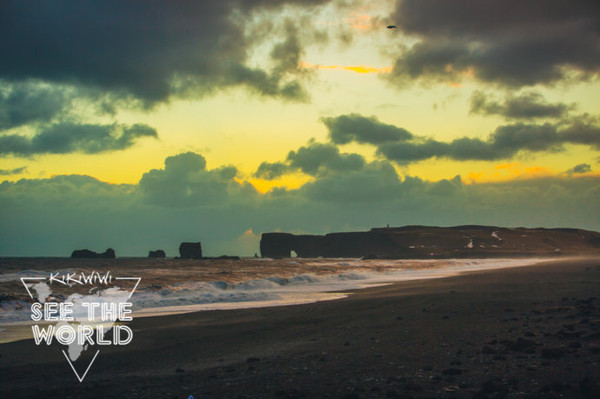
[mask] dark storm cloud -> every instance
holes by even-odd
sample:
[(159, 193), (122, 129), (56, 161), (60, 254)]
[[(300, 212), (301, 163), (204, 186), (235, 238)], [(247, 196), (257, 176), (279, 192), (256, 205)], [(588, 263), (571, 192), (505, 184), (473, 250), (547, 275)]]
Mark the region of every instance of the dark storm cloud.
[(430, 158), (440, 156), (446, 156), (450, 152), (449, 144), (430, 139), (420, 142), (401, 142), (389, 143), (379, 146), (377, 152), (388, 159), (398, 162), (400, 164), (405, 164)]
[(273, 69), (278, 73), (293, 72), (297, 71), (301, 56), (303, 52), (298, 34), (298, 27), (296, 27), (290, 19), (285, 24), (285, 39), (274, 46), (270, 54), (271, 58), (276, 61), (276, 67)]
[[(229, 0), (211, 1), (143, 2), (102, 0), (90, 2), (74, 2), (58, 1), (46, 2), (10, 1), (2, 3), (0, 15), (0, 50), (3, 60), (0, 64), (0, 77), (9, 81), (20, 81), (32, 78), (50, 82), (73, 83), (131, 95), (144, 101), (148, 105), (168, 99), (171, 94), (193, 91), (202, 92), (216, 87), (243, 84), (263, 94), (287, 97), (300, 96), (299, 85), (281, 81), (285, 71), (277, 70), (272, 73), (246, 65), (247, 51), (253, 44), (254, 38), (245, 36), (244, 28), (250, 13), (255, 10), (271, 10), (287, 4), (295, 4), (303, 7), (326, 2), (321, 0), (307, 2), (298, 0), (244, 1)], [(280, 61), (294, 47), (294, 35), (290, 35), (284, 45), (273, 50), (273, 56)]]
[(143, 175), (139, 183), (139, 187), (145, 201), (150, 204), (174, 207), (184, 206), (215, 205), (221, 204), (232, 196), (241, 195), (246, 195), (248, 199), (257, 194), (256, 190), (249, 184), (240, 184), (234, 180), (238, 170), (232, 165), (210, 170), (206, 170), (206, 161), (203, 156), (192, 152), (188, 152), (165, 158), (165, 169), (153, 169)]
[(0, 176), (7, 176), (20, 174), (26, 171), (27, 167), (18, 167), (20, 168), (8, 169), (0, 169)]
[[(570, 137), (567, 129), (562, 130), (556, 125), (547, 123), (542, 125), (517, 123), (498, 127), (486, 140), (464, 137), (448, 142), (442, 142), (432, 139), (409, 142), (386, 143), (378, 147), (378, 153), (393, 161), (403, 164), (435, 157), (442, 157), (457, 160), (489, 160), (508, 159), (517, 155), (520, 151), (541, 152), (554, 152), (562, 150), (564, 144), (577, 142)], [(600, 142), (600, 134), (593, 137), (586, 137), (590, 142), (579, 144), (586, 144), (597, 147)]]
[[(350, 142), (375, 144), (378, 154), (400, 164), (404, 164), (436, 157), (443, 157), (456, 160), (491, 160), (506, 159), (516, 156), (520, 151), (539, 152), (554, 152), (563, 150), (565, 144), (577, 144), (586, 145), (600, 150), (600, 130), (597, 119), (586, 115), (565, 119), (555, 123), (534, 124), (518, 123), (500, 126), (485, 140), (477, 138), (463, 137), (447, 142), (415, 135), (401, 128), (385, 124), (370, 118), (366, 118), (353, 114), (349, 116), (344, 115), (333, 118), (325, 118), (324, 122), (330, 130), (331, 140), (338, 145)], [(384, 135), (376, 133), (381, 126), (385, 126), (386, 132), (394, 132), (381, 139)], [(353, 126), (352, 122), (356, 122), (357, 127)]]
[(319, 173), (321, 169), (345, 171), (350, 170), (358, 170), (363, 168), (365, 164), (364, 158), (357, 154), (352, 154), (340, 153), (338, 148), (334, 145), (311, 142), (308, 146), (300, 147), (298, 150), (289, 152), (287, 159), (292, 169), (298, 169), (307, 174), (311, 175), (315, 175)]
[(582, 163), (575, 166), (567, 171), (567, 174), (571, 175), (574, 174), (581, 174), (591, 172), (591, 165), (586, 163)]
[(21, 83), (10, 85), (0, 82), (0, 130), (10, 129), (31, 123), (40, 122), (49, 122), (58, 115), (64, 112), (66, 107), (70, 106), (71, 100), (64, 90), (59, 88), (32, 84)]
[(512, 0), (505, 1), (493, 0), (398, 0), (393, 18), (397, 27), (420, 41), (398, 55), (391, 78), (399, 82), (420, 78), (447, 79), (456, 79), (457, 74), (472, 71), (477, 79), (509, 86), (522, 86), (553, 82), (565, 77), (565, 68), (588, 74), (597, 74), (600, 66), (599, 35), (600, 27), (600, 3), (593, 0), (562, 1)]
[(526, 150), (534, 152), (552, 150), (558, 145), (572, 141), (559, 132), (557, 125), (546, 123), (541, 125), (518, 123), (509, 125), (499, 126), (495, 131), (488, 139), (487, 143), (490, 147), (494, 148), (500, 157), (506, 157), (505, 153), (511, 155), (521, 150)]
[(311, 140), (307, 145), (289, 153), (285, 161), (272, 163), (263, 161), (253, 176), (270, 180), (298, 171), (313, 176), (329, 176), (362, 171), (369, 165), (360, 154), (340, 153), (338, 145), (352, 143), (371, 144), (375, 146), (377, 154), (400, 165), (404, 165), (432, 158), (445, 158), (460, 161), (477, 160), (490, 161), (513, 158), (522, 152), (538, 153), (543, 152), (549, 153), (563, 151), (566, 144), (586, 145), (600, 151), (600, 129), (597, 118), (585, 114), (551, 123), (538, 124), (521, 122), (499, 126), (485, 139), (469, 137), (462, 137), (446, 142), (422, 136), (415, 135), (402, 128), (380, 122), (374, 117), (367, 118), (357, 114), (352, 114), (321, 119), (329, 130), (330, 143), (318, 143)]
[(297, 191), (300, 195), (312, 201), (323, 201), (341, 204), (346, 203), (364, 203), (375, 204), (387, 201), (391, 198), (396, 198), (402, 194), (400, 179), (392, 165), (388, 162), (372, 162), (359, 169), (347, 170), (337, 170), (321, 176), (314, 181), (307, 183)]
[(307, 146), (303, 146), (294, 151), (290, 151), (285, 162), (274, 162), (276, 163), (263, 162), (254, 174), (255, 177), (271, 180), (296, 171), (300, 171), (306, 174), (313, 176), (321, 174), (326, 174), (332, 171), (338, 171), (342, 172), (347, 171), (361, 170), (365, 167), (366, 163), (363, 157), (358, 154), (353, 154), (341, 153), (336, 145), (319, 143), (312, 141)]
[(387, 143), (378, 147), (377, 152), (387, 158), (400, 164), (407, 164), (436, 157), (439, 158), (447, 158), (457, 160), (492, 160), (509, 158), (515, 155), (521, 149), (515, 146), (511, 146), (510, 140), (500, 136), (500, 141), (508, 141), (505, 143), (497, 143), (492, 140), (485, 141), (475, 138), (469, 138), (465, 137), (454, 140), (450, 142), (442, 142), (432, 139), (410, 142)]
[(600, 150), (600, 128), (598, 119), (584, 115), (572, 119), (574, 120), (562, 130), (562, 136), (566, 141), (579, 144), (588, 145), (597, 150)]
[(259, 166), (257, 170), (254, 174), (254, 176), (260, 178), (268, 180), (272, 180), (282, 176), (290, 172), (290, 168), (287, 164), (280, 162), (273, 162), (275, 163), (267, 162), (262, 162)]
[(489, 96), (480, 91), (475, 91), (471, 98), (471, 113), (475, 113), (485, 115), (500, 115), (507, 118), (516, 119), (553, 118), (563, 118), (573, 106), (569, 106), (561, 103), (548, 103), (540, 93), (534, 92), (528, 92), (515, 96), (509, 96), (501, 103), (493, 99), (488, 98)]
[(413, 138), (412, 134), (402, 128), (380, 122), (375, 116), (370, 117), (366, 117), (356, 114), (349, 114), (336, 117), (328, 117), (322, 118), (323, 123), (328, 127), (331, 141), (336, 144), (345, 144), (354, 141), (360, 143), (378, 144), (388, 142), (406, 140)]
[(21, 128), (37, 129), (41, 126), (75, 120), (81, 121), (92, 116), (114, 116), (118, 109), (125, 109), (140, 108), (143, 102), (129, 95), (122, 93), (105, 92), (98, 88), (83, 87), (72, 84), (56, 84), (33, 79), (22, 81), (9, 81), (5, 79), (0, 79), (0, 131)]
[(131, 126), (119, 125), (101, 125), (66, 123), (59, 123), (44, 127), (32, 137), (13, 134), (7, 135), (0, 135), (0, 155), (29, 156), (39, 154), (63, 154), (77, 152), (91, 154), (121, 150), (131, 147), (139, 138), (146, 137), (158, 138), (155, 128), (142, 124), (136, 124)]

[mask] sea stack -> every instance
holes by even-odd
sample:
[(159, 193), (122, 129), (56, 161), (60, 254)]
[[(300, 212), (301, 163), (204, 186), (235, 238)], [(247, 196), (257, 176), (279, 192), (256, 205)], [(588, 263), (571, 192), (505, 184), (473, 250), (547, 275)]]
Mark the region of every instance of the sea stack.
[(149, 251), (148, 258), (165, 258), (166, 256), (165, 252), (161, 249), (160, 249), (153, 251), (151, 250)]
[(180, 258), (185, 259), (203, 259), (202, 253), (202, 249), (201, 242), (182, 242), (179, 248)]
[(97, 253), (88, 249), (74, 250), (71, 255), (71, 258), (88, 258), (93, 259), (98, 258), (115, 259), (115, 252), (112, 248), (108, 248), (104, 253)]

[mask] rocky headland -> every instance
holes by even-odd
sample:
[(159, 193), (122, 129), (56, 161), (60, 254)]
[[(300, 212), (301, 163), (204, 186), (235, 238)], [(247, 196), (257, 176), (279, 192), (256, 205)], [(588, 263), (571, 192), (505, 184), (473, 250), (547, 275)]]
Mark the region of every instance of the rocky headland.
[(454, 227), (407, 226), (395, 228), (374, 228), (369, 231), (332, 233), (324, 235), (297, 235), (279, 232), (263, 233), (260, 244), (261, 256), (275, 258), (290, 257), (293, 250), (300, 257), (330, 257), (418, 259), (419, 258), (472, 258), (495, 257), (536, 256), (549, 256), (600, 253), (600, 233), (581, 229), (563, 228), (507, 228), (490, 226), (467, 225)]

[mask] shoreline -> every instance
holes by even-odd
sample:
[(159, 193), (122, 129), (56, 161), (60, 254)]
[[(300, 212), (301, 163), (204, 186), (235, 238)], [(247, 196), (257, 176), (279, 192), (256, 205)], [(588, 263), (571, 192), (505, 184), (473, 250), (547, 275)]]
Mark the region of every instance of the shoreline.
[(441, 279), (417, 280), (358, 290), (344, 299), (304, 305), (197, 313), (135, 319), (130, 323), (135, 335), (130, 346), (104, 348), (82, 384), (77, 381), (56, 348), (37, 347), (27, 340), (1, 345), (0, 370), (7, 378), (0, 382), (0, 389), (15, 398), (54, 396), (92, 397), (119, 396), (142, 397), (315, 397), (471, 397), (477, 394), (498, 397), (502, 393), (511, 397), (564, 396), (578, 398), (596, 397), (600, 375), (600, 288), (600, 261), (595, 257), (546, 262), (528, 267), (473, 272)]
[[(452, 265), (444, 265), (441, 260), (439, 266), (430, 269), (416, 270), (406, 269), (380, 273), (364, 280), (358, 279), (353, 282), (352, 287), (333, 290), (327, 289), (332, 287), (326, 287), (319, 289), (318, 285), (313, 287), (302, 287), (307, 291), (301, 292), (286, 292), (282, 290), (274, 290), (274, 293), (281, 298), (273, 300), (262, 300), (206, 303), (186, 305), (153, 307), (137, 309), (133, 314), (133, 318), (154, 317), (162, 317), (172, 315), (209, 311), (247, 309), (299, 305), (342, 299), (361, 290), (409, 281), (425, 280), (451, 277), (472, 272), (498, 270), (509, 268), (526, 267), (549, 261), (557, 261), (557, 258), (504, 258), (500, 259), (474, 259), (470, 262), (477, 261), (481, 263), (474, 263), (461, 264), (465, 259), (449, 259), (444, 261), (459, 263)], [(29, 328), (33, 325), (48, 325), (54, 323), (48, 322), (34, 322), (30, 320), (0, 322), (0, 345), (16, 341), (32, 339)], [(406, 261), (407, 263), (428, 262), (431, 260), (412, 259)], [(349, 261), (349, 258), (332, 258), (325, 261)]]

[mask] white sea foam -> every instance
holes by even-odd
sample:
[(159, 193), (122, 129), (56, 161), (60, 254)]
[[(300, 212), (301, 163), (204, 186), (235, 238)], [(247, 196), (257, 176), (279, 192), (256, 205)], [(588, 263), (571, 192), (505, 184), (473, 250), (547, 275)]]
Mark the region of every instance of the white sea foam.
[[(522, 266), (538, 263), (540, 259), (473, 259), (451, 260), (391, 260), (326, 259), (318, 261), (304, 261), (304, 265), (319, 266), (316, 270), (333, 270), (333, 273), (301, 273), (287, 277), (277, 275), (235, 282), (221, 281), (181, 281), (160, 286), (141, 284), (131, 298), (135, 317), (163, 315), (213, 310), (251, 308), (300, 304), (343, 298), (349, 295), (348, 291), (403, 281), (437, 278), (451, 276), (464, 272)], [(30, 303), (20, 300), (7, 300), (0, 303), (0, 324), (3, 328), (11, 330), (11, 326), (21, 326), (31, 324)], [(119, 289), (106, 289), (100, 296), (93, 295), (95, 301), (118, 302), (126, 300), (127, 292)], [(144, 271), (137, 270), (141, 279), (165, 275), (164, 270), (149, 269)], [(76, 304), (90, 298), (85, 295), (75, 295), (66, 299)], [(0, 331), (0, 342), (6, 342), (8, 336), (11, 331)], [(31, 338), (31, 329), (27, 335), (19, 339)], [(40, 276), (44, 274), (37, 271), (32, 276)], [(21, 271), (15, 274), (19, 277), (24, 277)], [(284, 275), (285, 268), (277, 269)], [(229, 277), (237, 272), (227, 272)], [(78, 305), (74, 312), (78, 316)]]
[[(49, 271), (37, 270), (24, 269), (17, 272), (9, 273), (4, 273), (0, 274), (0, 282), (7, 282), (18, 281), (22, 277), (27, 277), (31, 278), (36, 277), (48, 277)], [(73, 272), (73, 269), (60, 269), (58, 270), (51, 270), (52, 272), (60, 275), (64, 275)]]
[[(448, 277), (464, 272), (522, 266), (534, 264), (541, 260), (535, 259), (512, 259), (474, 260), (455, 260), (448, 265), (446, 261), (438, 267), (407, 269), (394, 269), (380, 272), (367, 269), (364, 262), (360, 263), (363, 268), (359, 271), (346, 272), (329, 275), (320, 275), (302, 274), (290, 278), (272, 277), (235, 284), (221, 282), (209, 283), (187, 283), (184, 289), (139, 292), (133, 295), (132, 300), (135, 309), (134, 316), (138, 317), (212, 310), (250, 308), (272, 306), (282, 306), (343, 298), (348, 295), (347, 291), (404, 281)], [(388, 266), (394, 264), (400, 266), (400, 261), (383, 261)], [(382, 266), (382, 262), (372, 262), (378, 266)], [(432, 263), (431, 259), (420, 263)]]

